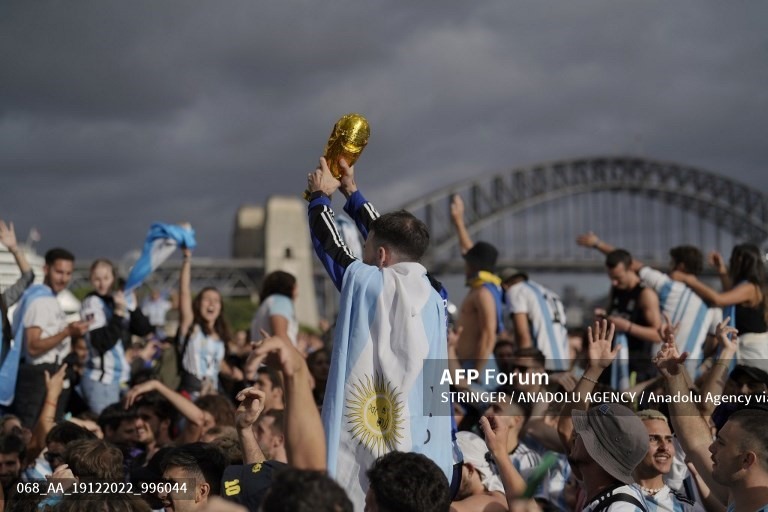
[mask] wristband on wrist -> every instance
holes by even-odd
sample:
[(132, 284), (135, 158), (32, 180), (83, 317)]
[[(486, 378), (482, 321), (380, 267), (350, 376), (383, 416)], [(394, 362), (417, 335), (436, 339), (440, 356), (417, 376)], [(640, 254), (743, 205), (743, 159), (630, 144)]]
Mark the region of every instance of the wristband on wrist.
[(583, 374), (582, 377), (584, 379), (595, 384), (598, 384), (598, 381), (589, 377), (585, 374)]
[(322, 190), (318, 190), (313, 192), (310, 194), (310, 202), (318, 198), (323, 197), (323, 196), (328, 197)]

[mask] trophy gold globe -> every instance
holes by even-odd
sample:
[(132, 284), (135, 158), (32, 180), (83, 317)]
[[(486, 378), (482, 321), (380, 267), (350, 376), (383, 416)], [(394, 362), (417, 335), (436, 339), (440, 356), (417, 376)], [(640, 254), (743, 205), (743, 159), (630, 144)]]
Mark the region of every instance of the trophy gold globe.
[[(339, 165), (339, 159), (343, 157), (349, 166), (353, 166), (368, 143), (370, 128), (366, 118), (356, 113), (351, 113), (343, 116), (336, 122), (324, 150), (324, 156), (328, 164), (331, 174), (337, 179), (341, 179), (342, 171)], [(309, 201), (310, 195), (309, 190), (305, 190), (304, 195), (305, 200)]]

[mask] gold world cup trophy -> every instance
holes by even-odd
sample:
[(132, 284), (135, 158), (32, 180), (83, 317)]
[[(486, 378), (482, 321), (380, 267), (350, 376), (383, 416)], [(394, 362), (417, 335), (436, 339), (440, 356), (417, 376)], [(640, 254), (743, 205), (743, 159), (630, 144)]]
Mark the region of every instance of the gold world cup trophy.
[[(368, 143), (370, 129), (367, 121), (361, 114), (351, 113), (341, 117), (335, 124), (324, 151), (324, 156), (328, 164), (331, 174), (337, 179), (341, 179), (342, 171), (339, 165), (339, 159), (343, 157), (349, 166), (353, 166)], [(304, 193), (304, 199), (309, 201), (311, 192), (307, 189)]]

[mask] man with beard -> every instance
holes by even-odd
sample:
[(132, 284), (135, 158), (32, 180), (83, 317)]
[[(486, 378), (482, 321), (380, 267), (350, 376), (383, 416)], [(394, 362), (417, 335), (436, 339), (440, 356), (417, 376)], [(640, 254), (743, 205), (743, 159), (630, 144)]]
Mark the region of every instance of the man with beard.
[[(80, 321), (68, 323), (66, 316), (58, 302), (56, 296), (68, 287), (71, 279), (74, 265), (74, 255), (65, 249), (50, 249), (45, 255), (44, 276), (44, 284), (32, 286), (25, 291), (14, 314), (14, 339), (21, 352), (8, 357), (20, 357), (16, 378), (15, 399), (12, 408), (24, 426), (31, 427), (35, 424), (45, 399), (45, 372), (52, 374), (57, 371), (70, 351), (72, 338), (81, 337), (88, 329), (89, 322)], [(65, 387), (56, 411), (56, 420), (62, 418), (69, 396), (69, 390)]]
[(19, 480), (21, 469), (26, 453), (26, 448), (21, 438), (12, 434), (0, 436), (0, 484), (2, 487), (3, 495), (7, 498), (13, 495), (15, 491), (15, 484)]
[(137, 426), (138, 441), (145, 447), (148, 459), (154, 456), (157, 451), (164, 447), (169, 446), (174, 442), (170, 434), (176, 415), (176, 410), (169, 401), (158, 392), (151, 392), (142, 396), (136, 407), (139, 419)]
[(165, 456), (161, 464), (163, 479), (171, 484), (171, 492), (159, 494), (166, 511), (183, 512), (189, 512), (206, 509), (209, 497), (220, 495), (221, 483), (222, 476), (227, 465), (227, 460), (224, 454), (215, 446), (203, 443), (194, 443), (172, 448)]
[(662, 412), (650, 409), (641, 411), (637, 414), (647, 429), (649, 438), (649, 451), (635, 470), (635, 487), (640, 489), (651, 508), (661, 511), (678, 512), (689, 512), (693, 510), (704, 510), (700, 507), (695, 506), (694, 502), (679, 494), (664, 483), (664, 476), (671, 471), (675, 453), (674, 439), (666, 417)]
[(102, 430), (105, 440), (118, 446), (135, 446), (139, 441), (137, 429), (137, 425), (138, 415), (135, 409), (126, 409), (121, 403), (115, 403), (105, 408), (99, 416), (98, 421), (99, 426)]
[(104, 440), (119, 448), (123, 456), (124, 471), (129, 475), (134, 467), (140, 466), (146, 462), (146, 454), (139, 438), (139, 419), (135, 408), (126, 409), (120, 402), (107, 406), (98, 417), (98, 424), (104, 435)]
[(264, 455), (265, 460), (278, 461), (276, 462), (287, 463), (287, 457), (285, 444), (284, 425), (284, 415), (283, 410), (271, 409), (260, 416), (253, 428), (259, 447)]
[(745, 409), (733, 413), (717, 434), (715, 441), (709, 447), (712, 463), (712, 478), (729, 489), (730, 495), (729, 512), (763, 512), (768, 510), (768, 428), (768, 411), (762, 410)]

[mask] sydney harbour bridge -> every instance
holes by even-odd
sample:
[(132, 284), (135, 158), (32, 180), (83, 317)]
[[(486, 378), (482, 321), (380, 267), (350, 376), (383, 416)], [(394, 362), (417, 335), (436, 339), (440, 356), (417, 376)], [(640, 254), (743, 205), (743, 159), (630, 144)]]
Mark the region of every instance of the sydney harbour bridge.
[[(436, 275), (462, 273), (462, 263), (450, 218), (450, 202), (453, 194), (460, 194), (464, 200), (466, 224), (474, 240), (485, 240), (499, 247), (500, 266), (513, 266), (532, 272), (597, 272), (602, 270), (602, 258), (593, 251), (577, 246), (574, 240), (578, 234), (591, 230), (613, 245), (626, 248), (636, 257), (661, 268), (667, 268), (669, 247), (682, 244), (694, 245), (706, 252), (716, 249), (726, 254), (735, 243), (750, 241), (762, 246), (768, 237), (768, 195), (717, 173), (677, 164), (632, 157), (594, 157), (544, 163), (476, 177), (440, 189), (402, 205), (427, 223), (432, 237), (431, 247), (425, 263)], [(193, 270), (193, 287), (216, 286), (225, 296), (253, 296), (257, 294), (264, 271), (264, 258), (214, 259), (196, 258)], [(151, 278), (150, 286), (169, 289), (175, 288), (179, 270), (178, 262), (169, 260)], [(316, 287), (320, 295), (329, 290), (322, 268), (315, 262)], [(73, 286), (87, 283), (87, 268), (79, 267)]]

